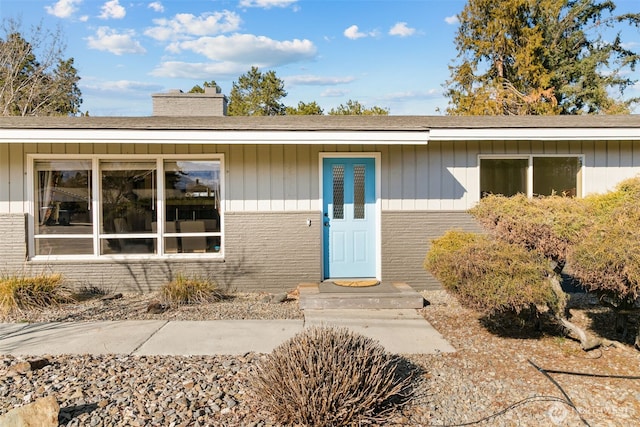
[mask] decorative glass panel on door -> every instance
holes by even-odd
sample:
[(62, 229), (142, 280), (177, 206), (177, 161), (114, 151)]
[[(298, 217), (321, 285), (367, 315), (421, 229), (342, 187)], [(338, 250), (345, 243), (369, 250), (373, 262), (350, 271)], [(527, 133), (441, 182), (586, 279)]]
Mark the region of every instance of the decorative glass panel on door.
[(344, 165), (333, 165), (333, 219), (344, 219)]
[(365, 165), (353, 165), (353, 172), (354, 176), (353, 180), (354, 186), (354, 219), (365, 219)]

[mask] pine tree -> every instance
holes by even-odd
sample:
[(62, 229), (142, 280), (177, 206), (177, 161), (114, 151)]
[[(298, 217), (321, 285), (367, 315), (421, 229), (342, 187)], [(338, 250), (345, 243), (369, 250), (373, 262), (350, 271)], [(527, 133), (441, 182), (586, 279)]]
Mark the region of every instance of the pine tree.
[(229, 100), (228, 111), (229, 116), (266, 116), (285, 115), (286, 108), (280, 100), (288, 94), (284, 89), (284, 82), (276, 76), (275, 71), (270, 71), (263, 73), (256, 67), (252, 67), (247, 73), (240, 76), (237, 83), (233, 82)]
[[(455, 41), (458, 52), (457, 60), (450, 68), (451, 78), (447, 83), (448, 113), (454, 115), (508, 115), (541, 114), (627, 113), (638, 99), (622, 100), (623, 91), (635, 82), (623, 74), (625, 70), (634, 69), (639, 57), (636, 53), (624, 47), (619, 31), (612, 41), (606, 40), (603, 31), (619, 24), (627, 24), (637, 27), (640, 22), (640, 14), (614, 15), (615, 5), (612, 1), (578, 0), (506, 0), (499, 2), (491, 0), (469, 0), (459, 16), (460, 25)], [(620, 97), (612, 96), (613, 91), (618, 91)]]

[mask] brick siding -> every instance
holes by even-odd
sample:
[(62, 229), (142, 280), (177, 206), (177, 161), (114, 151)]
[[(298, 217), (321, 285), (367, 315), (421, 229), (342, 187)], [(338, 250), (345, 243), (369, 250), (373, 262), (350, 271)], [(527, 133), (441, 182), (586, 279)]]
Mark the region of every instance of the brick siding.
[(382, 276), (384, 281), (401, 281), (410, 285), (415, 289), (441, 289), (441, 284), (429, 273), (424, 270), (423, 263), (432, 239), (439, 237), (452, 228), (469, 231), (481, 231), (480, 227), (468, 213), (461, 211), (420, 211), (416, 212), (396, 211), (385, 211), (382, 215)]

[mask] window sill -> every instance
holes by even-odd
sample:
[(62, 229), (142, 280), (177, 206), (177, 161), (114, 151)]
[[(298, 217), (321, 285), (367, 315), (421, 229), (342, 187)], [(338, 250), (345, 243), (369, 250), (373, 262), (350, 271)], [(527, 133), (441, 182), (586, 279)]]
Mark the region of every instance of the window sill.
[(47, 256), (38, 256), (30, 258), (27, 262), (35, 264), (67, 264), (84, 262), (99, 263), (110, 263), (126, 261), (127, 262), (160, 262), (173, 261), (177, 262), (182, 261), (198, 261), (205, 260), (215, 262), (225, 262), (225, 258), (222, 254), (214, 253), (209, 254), (168, 254), (163, 256), (155, 255), (114, 255), (92, 256), (59, 256), (55, 257)]

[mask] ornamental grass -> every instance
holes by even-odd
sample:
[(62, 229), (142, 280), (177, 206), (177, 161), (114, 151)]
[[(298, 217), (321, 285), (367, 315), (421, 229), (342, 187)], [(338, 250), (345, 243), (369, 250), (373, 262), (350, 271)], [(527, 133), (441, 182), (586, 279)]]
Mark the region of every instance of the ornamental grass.
[(9, 276), (0, 277), (0, 314), (5, 315), (26, 310), (39, 310), (54, 305), (72, 302), (71, 294), (65, 286), (61, 274), (40, 274), (33, 276)]
[(172, 281), (162, 286), (160, 293), (162, 299), (169, 304), (182, 305), (219, 301), (225, 298), (226, 294), (222, 291), (214, 280), (205, 277), (193, 276), (187, 276), (179, 273)]

